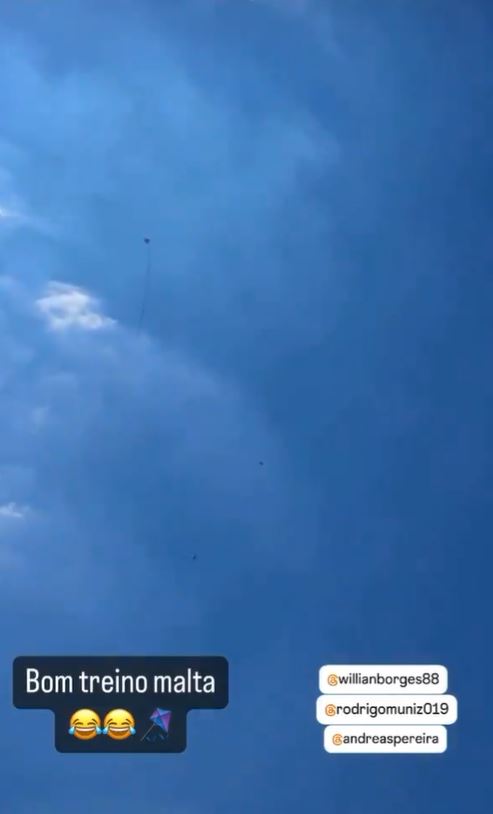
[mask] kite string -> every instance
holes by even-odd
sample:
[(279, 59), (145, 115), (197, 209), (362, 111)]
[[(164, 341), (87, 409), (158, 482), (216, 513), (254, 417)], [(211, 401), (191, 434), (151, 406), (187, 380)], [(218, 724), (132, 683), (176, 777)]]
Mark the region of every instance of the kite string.
[(154, 728), (155, 724), (153, 723), (146, 732), (141, 739), (142, 742), (146, 736), (150, 733), (153, 728)]
[(151, 271), (151, 257), (150, 242), (146, 240), (147, 246), (147, 258), (145, 274), (144, 285), (144, 289), (141, 309), (140, 313), (138, 329), (140, 334), (141, 331), (146, 311), (149, 292)]

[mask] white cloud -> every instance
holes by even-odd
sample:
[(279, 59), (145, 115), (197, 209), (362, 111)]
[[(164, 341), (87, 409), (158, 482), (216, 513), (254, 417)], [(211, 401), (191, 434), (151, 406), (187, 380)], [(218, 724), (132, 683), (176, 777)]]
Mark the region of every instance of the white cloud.
[(0, 506), (0, 517), (15, 519), (23, 519), (25, 516), (27, 511), (26, 507), (19, 506), (19, 505), (13, 502), (9, 502)]
[(13, 218), (18, 217), (18, 213), (15, 212), (7, 207), (3, 206), (0, 206), (0, 218), (1, 220), (5, 220)]
[(58, 282), (51, 282), (47, 287), (45, 294), (36, 301), (36, 305), (39, 311), (46, 320), (51, 329), (61, 331), (73, 328), (77, 328), (88, 331), (99, 330), (113, 326), (116, 322), (102, 313), (99, 301), (83, 289), (72, 285)]
[[(3, 197), (0, 200), (0, 228), (2, 232), (11, 230), (27, 224), (28, 220), (24, 213), (20, 209), (18, 202), (13, 203)], [(1, 181), (1, 169), (0, 171), (0, 183)]]
[[(46, 219), (33, 213), (31, 209), (17, 191), (18, 183), (13, 173), (0, 164), (0, 232), (9, 234), (14, 229), (26, 229), (33, 230), (48, 236), (54, 236), (58, 233), (53, 224)], [(3, 143), (0, 141), (0, 161), (3, 153)]]

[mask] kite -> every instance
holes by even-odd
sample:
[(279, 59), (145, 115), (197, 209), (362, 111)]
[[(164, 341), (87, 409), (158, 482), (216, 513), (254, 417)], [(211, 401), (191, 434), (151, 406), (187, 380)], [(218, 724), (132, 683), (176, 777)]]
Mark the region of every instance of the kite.
[(169, 733), (169, 731), (172, 713), (171, 712), (160, 708), (156, 708), (149, 718), (152, 722), (151, 726), (141, 739), (141, 741), (147, 738), (153, 729), (156, 727), (161, 731), (158, 734), (161, 739), (164, 739)]

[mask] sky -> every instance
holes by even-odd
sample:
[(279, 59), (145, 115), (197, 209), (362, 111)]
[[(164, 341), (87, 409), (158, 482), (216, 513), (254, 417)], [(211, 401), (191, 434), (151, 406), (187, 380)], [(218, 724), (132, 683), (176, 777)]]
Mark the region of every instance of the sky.
[[(490, 811), (492, 750), (487, 723), (487, 679), (491, 669), (491, 448), (493, 434), (491, 232), (493, 13), (486, 2), (391, 0), (159, 0), (3, 0), (0, 22), (0, 608), (1, 786), (7, 814), (79, 814), (93, 810), (210, 814), (296, 812), (463, 814)], [(11, 705), (11, 662), (17, 655), (70, 654), (218, 654), (230, 661), (230, 703), (226, 710), (189, 714), (187, 752), (168, 756), (60, 755), (54, 750), (52, 713), (17, 711)], [(449, 667), (449, 689), (460, 702), (445, 755), (336, 757), (325, 753), (315, 714), (319, 666), (329, 663), (439, 663)], [(145, 235), (151, 238), (150, 287), (139, 331), (146, 267)]]

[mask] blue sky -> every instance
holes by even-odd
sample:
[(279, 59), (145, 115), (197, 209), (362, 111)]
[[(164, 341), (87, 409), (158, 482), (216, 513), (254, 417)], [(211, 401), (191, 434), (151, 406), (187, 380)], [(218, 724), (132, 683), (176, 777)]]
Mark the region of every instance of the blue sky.
[[(491, 449), (493, 427), (491, 238), (492, 14), (486, 3), (381, 1), (243, 0), (5, 2), (0, 23), (0, 524), (1, 698), (5, 729), (0, 741), (2, 792), (7, 814), (150, 810), (187, 814), (299, 811), (458, 814), (488, 811), (491, 746), (485, 719), (487, 676), (491, 668)], [(78, 757), (54, 752), (51, 713), (15, 711), (11, 708), (10, 662), (17, 654), (105, 654), (218, 653), (231, 662), (231, 702), (227, 710), (189, 716), (187, 752), (170, 757)], [(326, 663), (444, 663), (450, 670), (450, 691), (459, 697), (459, 722), (449, 730), (449, 750), (444, 756), (334, 757), (325, 754), (315, 712), (318, 667)], [(152, 237), (152, 282), (144, 329), (137, 331), (144, 276), (146, 233)]]

